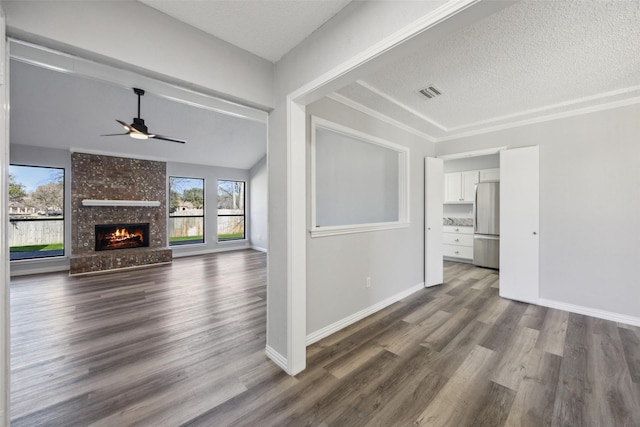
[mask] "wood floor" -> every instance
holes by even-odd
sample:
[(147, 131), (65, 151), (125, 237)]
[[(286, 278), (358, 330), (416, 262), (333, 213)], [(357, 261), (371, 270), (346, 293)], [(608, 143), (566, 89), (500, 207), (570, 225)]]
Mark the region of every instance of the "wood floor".
[(287, 376), (265, 357), (265, 254), (248, 250), (174, 260), (171, 266), (73, 279), (62, 273), (13, 278), (11, 285), (12, 349), (12, 426), (182, 426), (503, 426), (640, 426), (640, 329), (555, 310), (499, 299), (496, 272), (464, 264), (445, 262), (445, 285), (423, 290), (309, 347), (307, 370), (296, 377)]

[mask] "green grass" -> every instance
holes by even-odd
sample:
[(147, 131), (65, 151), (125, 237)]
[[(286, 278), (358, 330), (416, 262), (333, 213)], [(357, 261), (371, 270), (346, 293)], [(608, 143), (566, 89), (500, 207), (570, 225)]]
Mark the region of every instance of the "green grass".
[(240, 239), (244, 238), (244, 233), (235, 233), (231, 234), (219, 234), (218, 236), (218, 240), (236, 239)]
[(31, 252), (40, 251), (59, 250), (63, 250), (63, 243), (56, 243), (54, 244), (33, 245), (19, 246), (14, 246), (10, 247), (10, 252)]
[(203, 236), (201, 235), (199, 236), (185, 236), (171, 237), (169, 238), (169, 242), (177, 242), (186, 241), (199, 240), (203, 240)]

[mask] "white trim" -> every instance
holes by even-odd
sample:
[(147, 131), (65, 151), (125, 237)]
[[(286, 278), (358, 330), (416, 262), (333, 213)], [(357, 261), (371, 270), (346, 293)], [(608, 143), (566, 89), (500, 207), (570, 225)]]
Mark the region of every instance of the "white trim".
[(10, 335), (11, 331), (10, 324), (10, 265), (9, 260), (10, 256), (8, 236), (9, 226), (9, 210), (4, 208), (4, 201), (9, 200), (8, 181), (9, 173), (8, 169), (9, 163), (10, 117), (9, 64), (9, 47), (6, 42), (6, 16), (0, 3), (0, 136), (0, 198), (3, 202), (0, 212), (0, 341), (0, 425), (10, 426), (10, 357)]
[(287, 356), (288, 368), (287, 372), (291, 375), (295, 375), (306, 368), (306, 348), (304, 344), (306, 333), (306, 241), (307, 237), (305, 232), (307, 219), (306, 204), (307, 195), (306, 178), (306, 107), (293, 101), (290, 97), (287, 97), (286, 107), (287, 129)]
[[(311, 183), (311, 227), (310, 232), (312, 237), (317, 237), (366, 232), (370, 231), (408, 227), (410, 222), (410, 174), (409, 170), (410, 164), (410, 148), (383, 139), (316, 116), (311, 116), (311, 163), (310, 167)], [(333, 226), (317, 226), (316, 209), (316, 128), (328, 130), (367, 143), (379, 146), (396, 152), (398, 157), (398, 220), (380, 223), (352, 224)]]
[(452, 140), (488, 133), (539, 123), (597, 112), (636, 104), (640, 103), (640, 97), (636, 97), (623, 100), (615, 101), (608, 103), (557, 113), (547, 115), (504, 124), (456, 134), (438, 138), (436, 138), (436, 143)]
[(386, 299), (368, 307), (316, 331), (307, 335), (306, 340), (306, 344), (307, 346), (316, 342), (360, 320), (377, 312), (390, 305), (407, 297), (412, 294), (425, 288), (424, 283), (420, 283), (404, 291), (398, 293)]
[(355, 110), (405, 131), (432, 142), (436, 142), (436, 138), (398, 121), (388, 116), (363, 105), (338, 93), (335, 92), (328, 95), (326, 97)]
[(588, 316), (634, 326), (640, 327), (640, 317), (630, 316), (593, 308), (566, 303), (542, 298), (538, 298), (538, 304), (542, 306)]
[(20, 269), (19, 271), (14, 271), (14, 268), (11, 269), (10, 276), (12, 277), (16, 277), (35, 274), (52, 273), (56, 272), (69, 271), (70, 270), (68, 259), (66, 265), (60, 265), (52, 267), (53, 266), (43, 266), (39, 268)]
[(250, 248), (254, 250), (266, 253), (268, 252), (266, 248), (261, 247), (253, 245), (251, 245)]
[(288, 368), (288, 362), (287, 358), (282, 355), (267, 344), (265, 351), (266, 356), (282, 369), (286, 372), (291, 375)]
[[(486, 125), (497, 122), (513, 119), (524, 116), (566, 107), (573, 107), (579, 104), (594, 101), (598, 101), (608, 97), (613, 97), (640, 91), (640, 86), (632, 86), (630, 87), (611, 91), (603, 93), (570, 100), (531, 109), (510, 114), (495, 117), (488, 119), (453, 127), (446, 129), (449, 132), (454, 132), (469, 128)], [(606, 105), (611, 103), (622, 102), (638, 97), (636, 97), (615, 101), (610, 101), (603, 104), (593, 105), (557, 113), (550, 113), (545, 116), (554, 116), (560, 114), (564, 114), (573, 111), (587, 110), (600, 107), (598, 105)]]
[(382, 223), (362, 224), (326, 227), (317, 227), (314, 229), (309, 230), (311, 237), (322, 237), (349, 234), (395, 229), (406, 228), (410, 227), (410, 222), (390, 222), (386, 223)]
[(106, 206), (111, 207), (159, 207), (161, 203), (158, 201), (132, 200), (108, 200), (86, 199), (82, 199), (82, 206), (97, 206), (102, 207)]
[(359, 85), (369, 91), (385, 99), (395, 105), (403, 109), (407, 112), (417, 117), (442, 131), (448, 131), (448, 129), (444, 126), (426, 116), (402, 103), (386, 93), (362, 80), (357, 80), (355, 83)]
[(503, 150), (505, 150), (508, 148), (505, 146), (496, 147), (487, 149), (476, 150), (472, 151), (437, 156), (437, 158), (444, 160), (450, 160), (481, 156), (490, 155), (496, 154)]
[(128, 89), (132, 87), (142, 87), (150, 93), (165, 99), (195, 107), (239, 118), (265, 123), (268, 119), (268, 113), (262, 110), (182, 87), (126, 70), (121, 69), (65, 53), (38, 45), (10, 38), (11, 58), (15, 60), (54, 71), (80, 76)]
[(451, 0), (403, 28), (385, 38), (359, 53), (343, 63), (326, 72), (289, 94), (287, 98), (291, 102), (295, 102), (302, 99), (307, 95), (341, 77), (389, 51), (397, 47), (408, 40), (420, 34), (466, 9), (482, 0)]
[[(204, 255), (216, 253), (221, 252), (225, 252), (238, 250), (242, 250), (250, 248), (247, 242), (242, 245), (232, 247), (222, 248), (208, 249), (196, 251), (188, 251), (186, 250), (182, 251), (178, 248), (184, 247), (188, 247), (192, 245), (181, 245), (169, 246), (169, 249), (172, 249), (173, 253), (173, 258), (180, 258), (184, 257)], [(203, 246), (207, 244), (197, 244), (199, 246)]]

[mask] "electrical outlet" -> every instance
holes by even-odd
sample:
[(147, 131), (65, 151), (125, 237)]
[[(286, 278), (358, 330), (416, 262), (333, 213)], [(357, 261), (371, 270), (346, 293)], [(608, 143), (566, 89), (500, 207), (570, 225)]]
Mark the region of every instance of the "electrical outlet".
[(371, 286), (371, 279), (370, 277), (366, 277), (366, 288), (370, 288)]

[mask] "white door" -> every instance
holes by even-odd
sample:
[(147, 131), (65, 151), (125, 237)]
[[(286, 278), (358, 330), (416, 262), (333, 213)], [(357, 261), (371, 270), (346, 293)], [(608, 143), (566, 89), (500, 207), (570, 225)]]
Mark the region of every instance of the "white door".
[(501, 193), (500, 198), (500, 278), (499, 293), (501, 297), (537, 304), (539, 296), (539, 158), (539, 150), (537, 146), (501, 151), (500, 156)]
[(443, 210), (444, 188), (443, 160), (434, 158), (428, 157), (425, 160), (425, 287), (437, 285), (443, 283)]
[[(3, 208), (0, 212), (0, 320), (0, 425), (9, 426), (9, 341), (10, 328), (9, 323), (9, 281), (8, 212)], [(8, 81), (8, 60), (5, 27), (5, 15), (0, 5), (0, 200), (8, 200), (8, 189), (9, 137)]]

